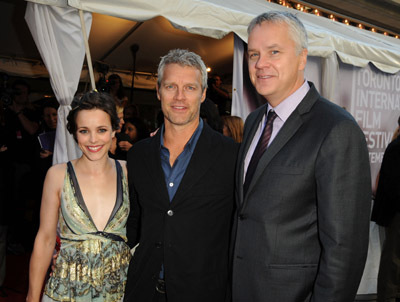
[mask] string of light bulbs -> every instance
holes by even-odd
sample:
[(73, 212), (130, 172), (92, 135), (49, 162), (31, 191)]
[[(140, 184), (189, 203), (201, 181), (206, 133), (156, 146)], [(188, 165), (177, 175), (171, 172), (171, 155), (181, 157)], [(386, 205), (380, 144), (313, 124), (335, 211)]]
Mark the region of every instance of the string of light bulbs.
[(355, 26), (361, 29), (369, 30), (372, 32), (382, 34), (386, 36), (390, 36), (399, 39), (399, 34), (390, 31), (385, 29), (382, 29), (376, 26), (357, 20), (351, 18), (337, 13), (333, 13), (328, 10), (323, 9), (315, 7), (309, 4), (305, 5), (295, 1), (285, 0), (268, 0), (266, 1), (279, 4), (286, 7), (298, 10), (303, 12), (310, 13), (323, 17), (328, 18), (333, 21), (341, 22), (349, 26)]

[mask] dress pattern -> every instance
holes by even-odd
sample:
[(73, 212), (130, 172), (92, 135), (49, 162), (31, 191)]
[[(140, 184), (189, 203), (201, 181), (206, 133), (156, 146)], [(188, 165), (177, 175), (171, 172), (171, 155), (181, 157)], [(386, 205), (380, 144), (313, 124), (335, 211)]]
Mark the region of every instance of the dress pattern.
[(115, 206), (103, 231), (97, 230), (83, 199), (75, 174), (72, 163), (68, 162), (61, 198), (61, 204), (59, 214), (59, 230), (61, 241), (60, 253), (57, 258), (55, 268), (45, 287), (45, 295), (52, 300), (77, 302), (84, 301), (105, 301), (109, 302), (120, 301), (123, 296), (125, 287), (128, 267), (131, 256), (129, 247), (126, 243), (126, 224), (129, 212), (129, 198), (126, 178), (118, 161), (115, 161), (117, 172), (117, 196)]

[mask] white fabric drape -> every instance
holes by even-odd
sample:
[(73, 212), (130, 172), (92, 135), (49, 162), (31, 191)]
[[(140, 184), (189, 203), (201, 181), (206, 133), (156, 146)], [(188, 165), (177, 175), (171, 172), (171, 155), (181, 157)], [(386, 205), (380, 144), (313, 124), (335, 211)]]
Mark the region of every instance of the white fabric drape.
[(322, 76), (321, 95), (333, 102), (340, 105), (340, 97), (337, 91), (337, 81), (339, 74), (339, 64), (336, 53), (332, 53), (331, 55), (325, 58), (321, 59), (322, 63)]
[[(78, 85), (83, 63), (85, 52), (78, 11), (70, 7), (61, 7), (51, 6), (33, 3), (28, 2), (25, 17), (35, 42), (48, 71), (50, 75), (50, 82), (56, 97), (60, 104), (58, 112), (58, 120), (55, 145), (53, 159), (53, 163), (61, 163), (79, 157), (81, 152), (66, 128), (66, 118), (70, 110), (70, 105), (77, 90)], [(92, 18), (90, 13), (85, 13), (85, 22), (88, 33), (90, 31)]]
[(232, 90), (232, 102), (231, 115), (240, 117), (244, 120), (248, 115), (250, 113), (250, 109), (247, 103), (243, 101), (243, 67), (244, 49), (244, 45), (242, 40), (236, 35), (234, 35), (234, 46), (233, 67)]

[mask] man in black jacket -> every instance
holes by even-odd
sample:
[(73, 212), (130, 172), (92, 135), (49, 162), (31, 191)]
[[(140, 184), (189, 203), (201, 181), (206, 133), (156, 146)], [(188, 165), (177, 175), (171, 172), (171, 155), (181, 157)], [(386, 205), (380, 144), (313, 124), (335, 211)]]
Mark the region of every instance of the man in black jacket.
[(164, 115), (164, 124), (154, 137), (138, 142), (128, 152), (128, 173), (131, 203), (131, 212), (128, 220), (127, 231), (129, 244), (133, 246), (139, 243), (129, 268), (124, 301), (164, 301), (219, 302), (225, 300), (228, 289), (228, 277), (229, 263), (228, 258), (229, 240), (234, 201), (234, 171), (238, 146), (232, 140), (213, 130), (199, 117), (201, 103), (205, 100), (207, 84), (207, 74), (205, 66), (200, 57), (194, 53), (179, 49), (171, 51), (161, 59), (158, 71), (157, 95)]

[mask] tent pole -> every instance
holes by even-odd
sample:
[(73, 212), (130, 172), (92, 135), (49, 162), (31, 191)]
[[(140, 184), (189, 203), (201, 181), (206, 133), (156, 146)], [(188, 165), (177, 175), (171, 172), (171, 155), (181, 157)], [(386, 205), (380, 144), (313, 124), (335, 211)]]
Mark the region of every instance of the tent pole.
[(126, 34), (109, 49), (100, 59), (100, 61), (103, 61), (117, 48), (134, 32), (144, 23), (142, 22), (137, 22)]
[(84, 20), (83, 11), (81, 10), (79, 10), (79, 14), (80, 18), (82, 31), (83, 35), (84, 45), (85, 45), (86, 57), (89, 71), (91, 82), (92, 90), (96, 90), (96, 86), (94, 78), (94, 74), (93, 69), (91, 57), (88, 40), (87, 35), (86, 26)]

